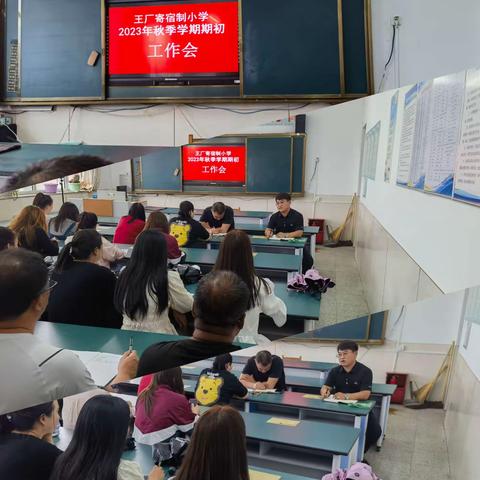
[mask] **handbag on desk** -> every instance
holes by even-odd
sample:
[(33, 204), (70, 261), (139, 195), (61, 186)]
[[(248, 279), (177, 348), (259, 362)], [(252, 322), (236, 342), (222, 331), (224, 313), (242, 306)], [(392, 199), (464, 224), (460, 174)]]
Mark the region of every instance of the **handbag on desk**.
[(188, 285), (198, 283), (202, 276), (202, 273), (200, 267), (196, 265), (180, 264), (175, 265), (175, 270), (177, 270), (184, 284)]

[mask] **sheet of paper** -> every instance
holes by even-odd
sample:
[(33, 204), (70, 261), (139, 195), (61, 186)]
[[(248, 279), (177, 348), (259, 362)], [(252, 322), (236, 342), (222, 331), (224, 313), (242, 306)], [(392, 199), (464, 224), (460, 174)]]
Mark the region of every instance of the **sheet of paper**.
[(274, 389), (257, 390), (251, 389), (253, 388), (248, 388), (248, 391), (251, 393), (276, 393), (278, 392)]
[(106, 385), (116, 376), (117, 372), (118, 363), (121, 356), (114, 354), (99, 352), (79, 351), (75, 351), (90, 372), (94, 381), (97, 385), (102, 387)]
[(180, 368), (185, 369), (193, 369), (198, 368), (192, 365), (184, 365)]
[(329, 397), (328, 398), (324, 398), (323, 401), (332, 403), (347, 404), (353, 404), (357, 403), (357, 400), (342, 400)]
[(316, 394), (307, 394), (303, 395), (304, 398), (311, 399), (320, 399), (324, 398), (320, 395)]
[(281, 480), (282, 477), (278, 475), (272, 474), (266, 472), (262, 472), (257, 470), (249, 469), (249, 476), (250, 480)]
[(271, 417), (267, 422), (267, 423), (272, 424), (284, 426), (295, 427), (299, 425), (300, 421), (301, 420), (294, 420), (282, 418), (275, 417)]

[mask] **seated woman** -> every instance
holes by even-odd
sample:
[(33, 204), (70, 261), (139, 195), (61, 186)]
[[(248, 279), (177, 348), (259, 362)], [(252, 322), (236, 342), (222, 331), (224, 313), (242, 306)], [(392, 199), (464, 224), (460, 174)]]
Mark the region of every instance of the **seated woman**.
[[(111, 263), (123, 258), (125, 254), (124, 251), (118, 248), (106, 239), (105, 237), (101, 236), (102, 242), (102, 257), (99, 261), (98, 264), (107, 268), (110, 268)], [(79, 216), (79, 222), (76, 230), (91, 229), (96, 229), (98, 222), (98, 218), (96, 214), (91, 212), (82, 212)], [(65, 243), (69, 243), (73, 239), (72, 235), (65, 240)]]
[(167, 218), (164, 213), (159, 210), (151, 212), (146, 222), (144, 230), (148, 230), (153, 229), (159, 230), (165, 237), (167, 245), (168, 262), (173, 265), (179, 263), (181, 259), (183, 254), (179, 248), (178, 243), (175, 237), (170, 234), (170, 227)]
[(48, 480), (58, 457), (62, 452), (52, 444), (52, 435), (58, 423), (58, 402), (54, 401), (23, 409), (0, 417), (0, 478), (11, 480)]
[(38, 253), (44, 257), (58, 255), (59, 248), (58, 243), (54, 240), (50, 240), (47, 233), (46, 218), (42, 210), (32, 205), (24, 207), (18, 215), (10, 223), (9, 228), (16, 234), (18, 241), (18, 246)]
[(249, 309), (246, 314), (244, 326), (236, 338), (237, 342), (262, 344), (270, 342), (266, 337), (258, 333), (260, 312), (270, 316), (278, 327), (283, 326), (286, 322), (287, 309), (285, 303), (274, 294), (274, 284), (268, 279), (258, 277), (255, 273), (252, 248), (249, 237), (243, 230), (233, 230), (226, 235), (221, 245), (214, 270), (229, 270), (237, 274), (246, 284), (250, 291), (250, 300)]
[(144, 228), (146, 218), (144, 206), (140, 203), (133, 203), (130, 208), (128, 215), (121, 217), (114, 234), (113, 243), (122, 244), (134, 244), (137, 237)]
[(175, 480), (197, 480), (201, 479), (216, 480), (232, 479), (237, 480), (249, 480), (247, 456), (245, 423), (239, 412), (230, 406), (214, 406), (201, 416), (195, 427), (190, 445), (188, 447), (181, 466), (176, 473)]
[(194, 205), (189, 201), (182, 201), (179, 206), (178, 216), (171, 219), (170, 223), (171, 229), (171, 233), (177, 240), (179, 245), (185, 247), (197, 247), (205, 245), (205, 241), (209, 239), (210, 235), (208, 231), (201, 225), (201, 223), (194, 219)]
[(56, 262), (52, 278), (59, 283), (52, 289), (47, 309), (48, 315), (48, 320), (52, 322), (95, 326), (99, 327), (120, 328), (122, 324), (122, 315), (115, 309), (113, 300), (116, 282), (116, 277), (111, 271), (98, 265), (98, 261), (102, 258), (102, 240), (100, 234), (94, 230), (80, 230), (74, 235), (73, 240), (64, 247)]
[(248, 396), (248, 390), (231, 371), (233, 361), (231, 353), (226, 353), (216, 357), (213, 363), (213, 367), (204, 369), (199, 376), (195, 390), (195, 397), (199, 404), (203, 406), (210, 406), (216, 404), (229, 404), (232, 397), (245, 398)]
[(36, 206), (42, 210), (46, 217), (52, 212), (53, 208), (53, 200), (51, 196), (43, 193), (42, 192), (38, 192), (35, 196), (32, 205)]
[(17, 238), (14, 232), (9, 228), (0, 226), (0, 251), (11, 248), (16, 248), (18, 245)]
[[(144, 476), (137, 462), (121, 459), (124, 450), (130, 421), (130, 410), (127, 403), (119, 397), (101, 395), (93, 397), (85, 403), (81, 410), (77, 420), (70, 444), (62, 455), (57, 460), (50, 480), (85, 480), (89, 479), (102, 480), (143, 480)], [(154, 466), (147, 480), (162, 480), (164, 477), (162, 469)]]
[(79, 211), (76, 205), (70, 202), (64, 202), (60, 209), (57, 216), (51, 219), (48, 224), (48, 232), (50, 236), (58, 240), (62, 246), (67, 237), (74, 234), (77, 228), (77, 224), (79, 215)]
[(132, 251), (131, 257), (129, 262), (118, 278), (115, 294), (115, 306), (123, 315), (123, 329), (145, 331), (176, 335), (177, 331), (169, 320), (169, 308), (181, 313), (186, 313), (192, 311), (193, 297), (185, 288), (178, 272), (167, 268), (167, 244), (163, 234), (155, 230), (146, 230), (139, 235)]
[(139, 393), (136, 405), (134, 436), (137, 442), (149, 445), (153, 445), (165, 442), (179, 433), (183, 435), (190, 434), (198, 417), (198, 407), (191, 406), (185, 396), (181, 368), (178, 367), (161, 371), (151, 376), (151, 380), (148, 386)]

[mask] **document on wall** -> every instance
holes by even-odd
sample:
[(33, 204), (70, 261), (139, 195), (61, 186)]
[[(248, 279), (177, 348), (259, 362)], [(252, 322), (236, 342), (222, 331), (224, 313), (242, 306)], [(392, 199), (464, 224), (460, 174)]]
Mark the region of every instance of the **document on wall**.
[(454, 198), (460, 200), (480, 205), (480, 69), (476, 69), (467, 71), (462, 127), (456, 165), (454, 189)]
[(417, 189), (423, 190), (426, 170), (426, 160), (430, 146), (430, 139), (431, 117), (430, 113), (432, 106), (432, 91), (433, 81), (419, 83), (417, 87), (417, 104), (415, 124), (415, 128), (413, 138), (412, 154), (408, 186)]
[(410, 176), (410, 172), (415, 126), (417, 103), (418, 85), (414, 85), (411, 89), (406, 92), (404, 102), (404, 109), (400, 143), (399, 156), (396, 182), (398, 185), (407, 186)]
[(399, 91), (397, 90), (391, 99), (390, 110), (390, 116), (388, 136), (387, 152), (385, 161), (384, 180), (386, 182), (390, 182), (391, 174), (391, 168), (393, 153), (393, 149), (395, 137), (397, 123), (398, 105)]
[(426, 173), (424, 191), (452, 197), (455, 166), (460, 139), (465, 90), (465, 71), (455, 74), (437, 78), (433, 81), (432, 98), (432, 104), (429, 136), (430, 138), (428, 155), (426, 159)]
[(366, 141), (366, 148), (364, 160), (364, 176), (372, 180), (375, 180), (378, 154), (379, 141), (380, 135), (381, 123), (379, 120), (366, 134), (365, 143)]

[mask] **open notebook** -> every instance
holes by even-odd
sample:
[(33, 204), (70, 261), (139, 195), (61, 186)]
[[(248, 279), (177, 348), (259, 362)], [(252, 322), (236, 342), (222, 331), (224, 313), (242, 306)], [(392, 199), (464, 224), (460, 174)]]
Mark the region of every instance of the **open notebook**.
[(358, 402), (358, 400), (348, 400), (344, 399), (342, 400), (334, 398), (333, 395), (323, 399), (324, 401), (333, 403), (348, 404), (354, 404)]

